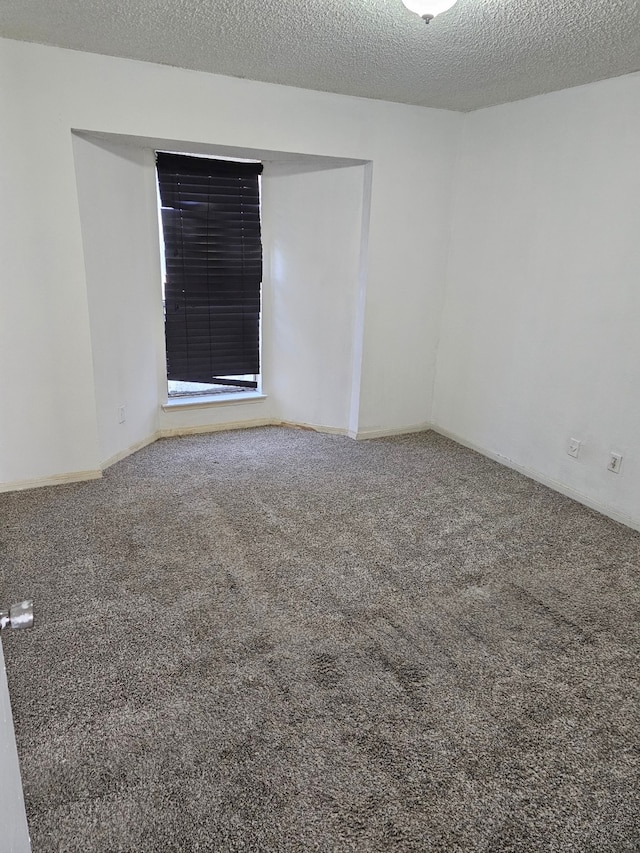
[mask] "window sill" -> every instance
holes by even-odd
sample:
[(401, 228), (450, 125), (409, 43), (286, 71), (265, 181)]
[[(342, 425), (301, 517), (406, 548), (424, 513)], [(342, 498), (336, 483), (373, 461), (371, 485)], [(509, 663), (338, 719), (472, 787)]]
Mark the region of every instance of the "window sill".
[(188, 408), (196, 408), (226, 405), (234, 405), (248, 403), (258, 402), (266, 399), (266, 395), (258, 392), (253, 393), (234, 393), (170, 398), (162, 407), (163, 411), (181, 410)]

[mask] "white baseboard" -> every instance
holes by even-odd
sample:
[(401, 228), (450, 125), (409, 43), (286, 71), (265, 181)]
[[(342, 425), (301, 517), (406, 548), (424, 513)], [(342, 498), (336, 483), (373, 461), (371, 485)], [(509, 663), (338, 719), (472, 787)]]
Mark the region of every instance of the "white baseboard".
[(218, 424), (199, 425), (160, 429), (156, 434), (154, 440), (158, 438), (176, 437), (190, 435), (233, 430), (254, 428), (263, 426), (280, 425), (280, 423), (271, 419), (254, 419), (232, 422), (226, 422)]
[(328, 426), (304, 422), (280, 421), (272, 421), (273, 425), (305, 430), (309, 430), (322, 433), (341, 435), (357, 440), (363, 440), (417, 433), (427, 431), (431, 428), (430, 424), (425, 423), (417, 425), (373, 430), (354, 431), (347, 428)]
[(410, 426), (378, 429), (364, 430), (355, 432), (349, 431), (349, 436), (358, 440), (365, 440), (378, 438), (412, 434), (428, 431), (432, 428), (430, 424), (425, 422), (425, 423)]
[(100, 464), (103, 471), (107, 468), (116, 463), (149, 445), (155, 442), (158, 437), (158, 433), (153, 433), (152, 435), (138, 442), (119, 452)]
[(250, 421), (228, 422), (219, 424), (193, 427), (182, 427), (160, 430), (155, 438), (174, 437), (195, 434), (251, 428), (266, 426), (273, 426), (285, 428), (298, 429), (330, 434), (349, 435), (348, 429), (304, 422), (283, 421), (276, 419), (255, 419)]
[(63, 485), (69, 483), (93, 480), (102, 478), (102, 470), (90, 470), (86, 471), (71, 472), (54, 476), (11, 482), (0, 483), (0, 493), (7, 492), (24, 490), (49, 486)]
[(298, 429), (330, 434), (334, 434), (348, 436), (350, 432), (345, 428), (327, 426), (303, 422), (281, 421), (272, 421), (273, 425), (280, 426), (286, 428)]
[(640, 532), (640, 520), (631, 517), (608, 505), (583, 494), (570, 486), (537, 471), (521, 465), (513, 460), (496, 452), (484, 448), (450, 431), (433, 424), (430, 428), (437, 433), (488, 458), (516, 471), (521, 474), (566, 496), (585, 506), (598, 512), (622, 524)]

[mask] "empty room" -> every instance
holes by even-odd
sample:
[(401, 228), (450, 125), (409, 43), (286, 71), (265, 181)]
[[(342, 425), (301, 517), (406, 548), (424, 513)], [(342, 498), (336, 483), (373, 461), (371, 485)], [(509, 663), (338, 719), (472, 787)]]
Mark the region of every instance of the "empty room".
[(636, 852), (640, 846), (640, 11), (637, 0), (367, 0), (202, 2), (198, 0), (6, 0), (0, 7), (0, 390), (0, 853), (236, 853), (383, 853)]

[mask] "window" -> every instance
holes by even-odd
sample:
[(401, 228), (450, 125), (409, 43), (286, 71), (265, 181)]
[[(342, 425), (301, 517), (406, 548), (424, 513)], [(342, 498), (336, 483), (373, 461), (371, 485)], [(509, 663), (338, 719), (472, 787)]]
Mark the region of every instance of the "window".
[(215, 393), (221, 390), (241, 391), (257, 388), (260, 374), (260, 315), (262, 268), (259, 183), (262, 163), (241, 162), (157, 152), (157, 168), (164, 250), (165, 275), (164, 290), (167, 373), (170, 395), (194, 393)]

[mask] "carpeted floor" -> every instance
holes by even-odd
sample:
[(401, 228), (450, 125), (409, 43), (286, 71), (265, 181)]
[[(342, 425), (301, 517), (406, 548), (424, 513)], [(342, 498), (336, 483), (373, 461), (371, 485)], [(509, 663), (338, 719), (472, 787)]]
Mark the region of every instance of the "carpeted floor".
[(363, 442), (291, 429), (268, 428), (160, 441), (108, 470), (102, 481), (0, 495), (2, 599), (35, 598), (37, 628), (3, 637), (34, 853), (190, 851), (461, 851), (523, 851), (639, 851), (640, 535), (433, 433)]

